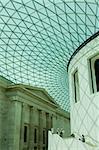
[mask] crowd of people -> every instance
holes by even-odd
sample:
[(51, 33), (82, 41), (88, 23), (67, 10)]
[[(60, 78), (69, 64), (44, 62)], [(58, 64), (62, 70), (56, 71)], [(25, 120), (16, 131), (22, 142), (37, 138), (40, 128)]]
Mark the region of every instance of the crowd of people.
[(55, 133), (54, 129), (55, 128), (51, 128), (52, 135), (53, 134), (57, 133), (55, 134), (57, 134), (61, 137), (63, 137), (64, 133), (64, 129), (63, 128), (59, 129), (58, 127)]

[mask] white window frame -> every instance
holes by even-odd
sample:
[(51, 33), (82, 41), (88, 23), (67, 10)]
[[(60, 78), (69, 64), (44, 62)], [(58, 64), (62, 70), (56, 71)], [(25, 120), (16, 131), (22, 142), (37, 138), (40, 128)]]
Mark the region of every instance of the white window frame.
[(95, 66), (94, 68), (95, 62), (98, 58), (99, 60), (99, 54), (96, 55), (90, 59), (90, 67), (91, 79), (91, 83), (92, 93), (94, 93), (98, 92), (97, 89), (96, 81), (95, 70)]
[[(72, 75), (73, 75), (73, 93), (74, 101), (76, 104), (79, 100), (80, 102), (80, 93), (79, 80), (78, 73), (78, 69), (75, 69), (75, 70)], [(76, 78), (75, 80), (75, 76), (76, 74)], [(78, 80), (78, 81), (77, 82), (77, 80)]]

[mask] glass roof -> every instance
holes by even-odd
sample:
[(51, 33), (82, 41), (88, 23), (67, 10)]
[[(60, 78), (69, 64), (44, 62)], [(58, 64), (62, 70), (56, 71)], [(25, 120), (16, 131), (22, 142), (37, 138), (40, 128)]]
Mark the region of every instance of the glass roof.
[(88, 38), (99, 30), (99, 1), (97, 0), (36, 0), (1, 0), (0, 3), (0, 75), (16, 83), (22, 83), (31, 85), (45, 88), (48, 92), (64, 110), (69, 111), (69, 101), (68, 82), (67, 65), (70, 58), (73, 53), (77, 48), (79, 46)]

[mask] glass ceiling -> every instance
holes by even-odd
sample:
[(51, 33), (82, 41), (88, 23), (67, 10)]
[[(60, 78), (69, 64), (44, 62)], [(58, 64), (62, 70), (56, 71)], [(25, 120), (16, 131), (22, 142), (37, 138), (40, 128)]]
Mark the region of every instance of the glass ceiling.
[(67, 65), (70, 58), (73, 53), (77, 48), (81, 44), (92, 35), (99, 30), (99, 1), (97, 0), (36, 0), (0, 0), (0, 75), (16, 83), (22, 83), (31, 85), (45, 88), (48, 92), (60, 105), (64, 110), (69, 111), (69, 99), (68, 84)]

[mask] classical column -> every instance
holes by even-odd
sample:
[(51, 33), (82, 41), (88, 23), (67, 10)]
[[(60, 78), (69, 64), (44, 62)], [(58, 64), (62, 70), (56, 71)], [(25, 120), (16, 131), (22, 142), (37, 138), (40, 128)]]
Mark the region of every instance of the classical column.
[(53, 115), (49, 116), (51, 117), (51, 122), (50, 127), (53, 128)]
[(48, 149), (48, 130), (50, 129), (49, 124), (49, 113), (46, 113), (46, 149)]
[(49, 130), (50, 129), (49, 124), (49, 113), (46, 113), (46, 129)]
[(21, 118), (21, 103), (15, 100), (16, 101), (12, 100), (11, 103), (10, 111), (9, 116), (9, 134), (8, 132), (9, 140), (9, 144), (8, 149), (13, 150), (19, 150), (20, 135), (20, 130), (21, 120), (20, 122)]
[(48, 129), (49, 131), (52, 127), (53, 129), (53, 119), (51, 114), (47, 113), (46, 114), (46, 131), (47, 129), (46, 136), (46, 149), (48, 149)]
[(34, 110), (32, 106), (30, 106), (30, 123), (29, 134), (30, 132), (29, 137), (29, 150), (33, 150), (34, 144), (34, 128), (33, 124), (34, 120), (33, 121), (34, 117)]
[(39, 110), (39, 139), (38, 150), (42, 150), (43, 142), (43, 114), (42, 110)]
[(53, 115), (52, 114), (46, 113), (46, 127), (48, 130), (52, 128), (53, 128)]
[(23, 150), (24, 144), (24, 117), (26, 104), (24, 103), (22, 103), (21, 117), (21, 121), (20, 134), (20, 150)]

